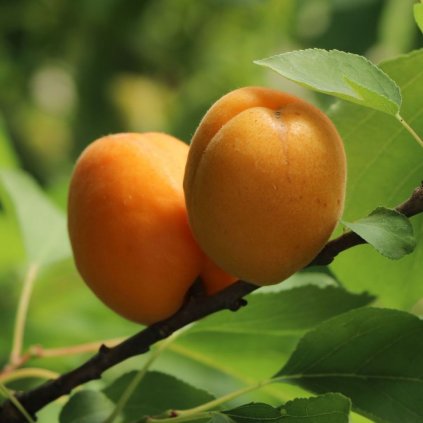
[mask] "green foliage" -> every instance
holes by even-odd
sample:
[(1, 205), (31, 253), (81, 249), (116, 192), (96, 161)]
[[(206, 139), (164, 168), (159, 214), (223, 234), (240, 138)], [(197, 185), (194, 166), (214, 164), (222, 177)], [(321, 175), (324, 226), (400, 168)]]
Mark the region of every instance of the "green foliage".
[(376, 209), (367, 217), (362, 218), (354, 222), (343, 222), (343, 224), (357, 234), (375, 248), (381, 254), (391, 259), (398, 259), (412, 252), (416, 245), (416, 240), (413, 233), (413, 228), (409, 220), (404, 215), (394, 210), (380, 207)]
[(18, 164), (18, 160), (14, 151), (10, 143), (10, 140), (6, 130), (4, 121), (0, 116), (0, 168), (15, 168)]
[[(114, 409), (114, 404), (102, 393), (98, 391), (86, 390), (75, 393), (63, 408), (60, 414), (60, 423), (104, 423), (107, 417), (111, 414)], [(121, 423), (122, 419), (116, 419), (114, 423)]]
[(228, 416), (224, 414), (218, 413), (214, 413), (211, 418), (212, 419), (206, 420), (204, 420), (204, 422), (211, 423), (234, 423), (234, 420)]
[(288, 362), (275, 376), (300, 385), (311, 391), (319, 393), (332, 392), (340, 392), (350, 398), (355, 409), (379, 421), (390, 422), (417, 423), (423, 419), (423, 404), (419, 399), (423, 394), (423, 380), (421, 376), (423, 369), (423, 323), (416, 317), (407, 313), (394, 310), (365, 308), (348, 312), (323, 323), (316, 329), (304, 336)]
[(250, 296), (248, 305), (235, 313), (226, 311), (208, 317), (195, 325), (176, 340), (168, 349), (192, 361), (199, 361), (204, 366), (227, 377), (233, 377), (245, 383), (262, 380), (276, 371), (281, 362), (287, 359), (298, 341), (305, 332), (328, 318), (355, 308), (368, 305), (374, 298), (367, 294), (352, 294), (337, 286), (328, 286), (321, 288), (312, 284), (300, 287), (266, 294), (258, 293)]
[(414, 7), (414, 16), (417, 24), (422, 32), (423, 32), (423, 4), (415, 4)]
[[(235, 313), (224, 311), (218, 314), (212, 315), (200, 322), (191, 329), (190, 333), (201, 332), (210, 332), (234, 334), (241, 333), (254, 335), (263, 334), (271, 334), (282, 337), (285, 332), (302, 331), (313, 327), (316, 323), (351, 309), (367, 305), (375, 298), (366, 293), (360, 294), (353, 294), (336, 285), (321, 287), (312, 284), (265, 294), (259, 292), (250, 296), (248, 306)], [(305, 277), (319, 276), (323, 274), (309, 273)]]
[(26, 260), (30, 263), (35, 263), (39, 265), (45, 265), (70, 256), (70, 249), (67, 237), (65, 216), (51, 204), (42, 191), (30, 176), (21, 171), (15, 170), (0, 170), (0, 197), (10, 209), (9, 213), (15, 216), (19, 225), (26, 253)]
[[(394, 207), (409, 197), (413, 189), (420, 184), (423, 173), (422, 150), (396, 120), (388, 115), (364, 109), (352, 104), (338, 102), (330, 110), (329, 114), (343, 138), (348, 159), (348, 180), (344, 220), (353, 221), (367, 215), (378, 206)], [(408, 310), (423, 296), (423, 269), (420, 264), (423, 259), (423, 244), (421, 240), (423, 220), (420, 215), (411, 220), (417, 239), (417, 246), (414, 253), (397, 262), (390, 262), (367, 246), (355, 248), (339, 256), (331, 266), (336, 274), (349, 289), (356, 290), (367, 289), (378, 297), (381, 304)], [(423, 67), (423, 50), (419, 50), (384, 63), (380, 66), (400, 86), (403, 99), (402, 114), (418, 133), (423, 134), (423, 122), (419, 117), (423, 110), (423, 75), (420, 71)]]
[[(125, 422), (135, 422), (139, 420), (141, 416), (148, 415), (158, 415), (170, 409), (181, 409), (190, 408), (212, 400), (214, 397), (206, 391), (196, 388), (176, 378), (166, 374), (158, 372), (148, 372), (142, 380), (132, 395), (123, 411)], [(104, 389), (104, 393), (115, 403), (117, 403), (126, 387), (135, 376), (137, 372), (131, 372), (123, 375), (110, 385)]]
[(323, 93), (332, 95), (355, 103), (393, 115), (398, 114), (401, 104), (401, 95), (398, 87), (393, 80), (363, 56), (333, 50), (329, 51), (317, 49), (304, 50), (285, 53), (257, 61), (255, 63), (271, 68), (283, 76), (306, 87)]
[(231, 420), (236, 422), (253, 423), (265, 420), (271, 422), (279, 422), (282, 415), (281, 410), (278, 409), (263, 403), (251, 403), (236, 408), (231, 410), (225, 411), (223, 413), (228, 416)]
[(312, 398), (302, 398), (287, 402), (283, 407), (283, 409), (287, 416), (284, 421), (287, 423), (298, 423), (302, 422), (319, 423), (345, 423), (349, 422), (349, 418), (351, 403), (349, 399), (339, 394), (328, 394)]
[(229, 416), (233, 421), (241, 423), (257, 423), (265, 421), (279, 423), (348, 423), (349, 419), (351, 403), (349, 399), (339, 394), (327, 394), (322, 396), (307, 398), (301, 398), (289, 401), (278, 409), (265, 404), (255, 403), (248, 404), (229, 411), (223, 412)]
[[(22, 354), (32, 345), (51, 348), (131, 335), (141, 328), (114, 315), (87, 290), (70, 261), (64, 213), (56, 208), (48, 192), (64, 200), (74, 155), (91, 140), (111, 131), (166, 130), (187, 140), (210, 103), (232, 88), (244, 85), (273, 85), (307, 97), (323, 108), (332, 98), (302, 90), (265, 69), (269, 68), (307, 88), (341, 98), (329, 107), (329, 113), (344, 140), (348, 159), (348, 188), (344, 218), (347, 226), (373, 245), (354, 248), (337, 257), (330, 270), (312, 268), (295, 275), (280, 286), (263, 288), (248, 298), (249, 305), (234, 313), (226, 310), (195, 323), (169, 344), (132, 394), (115, 423), (142, 422), (143, 416), (170, 417), (171, 410), (180, 409), (192, 422), (241, 423), (267, 421), (324, 423), (369, 422), (351, 412), (350, 408), (378, 422), (412, 423), (423, 421), (423, 361), (421, 321), (411, 314), (395, 310), (366, 308), (376, 297), (379, 304), (421, 314), (423, 268), (422, 215), (407, 220), (390, 209), (405, 200), (420, 182), (423, 174), (422, 150), (393, 116), (399, 112), (420, 136), (423, 132), (423, 50), (417, 50), (375, 66), (381, 57), (422, 46), (412, 16), (411, 0), (316, 1), (240, 0), (171, 1), (167, 0), (35, 3), (29, 0), (0, 4), (0, 92), (0, 111), (5, 120), (0, 122), (0, 316), (2, 323), (0, 365), (7, 363), (20, 287), (18, 276), (22, 265), (42, 266), (30, 304)], [(87, 389), (73, 393), (64, 406), (58, 401), (37, 414), (39, 421), (68, 423), (103, 422), (110, 416), (136, 372), (151, 365), (148, 353), (116, 366)], [(31, 358), (26, 366), (64, 372), (79, 365), (88, 355)], [(11, 389), (26, 390), (41, 382), (26, 375), (4, 385)], [(258, 61), (261, 67), (252, 65), (252, 60), (291, 49), (293, 45), (303, 49)], [(422, 27), (422, 4), (413, 5), (416, 22)], [(211, 406), (197, 413), (194, 409), (212, 401)], [(306, 399), (310, 392), (323, 395)], [(225, 394), (239, 390), (239, 396)]]

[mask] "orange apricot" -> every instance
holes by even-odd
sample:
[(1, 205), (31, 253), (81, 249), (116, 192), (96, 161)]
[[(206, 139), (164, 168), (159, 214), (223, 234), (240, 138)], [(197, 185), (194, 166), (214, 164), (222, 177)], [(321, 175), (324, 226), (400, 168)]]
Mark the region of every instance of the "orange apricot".
[(309, 263), (325, 245), (336, 225), (343, 210), (346, 179), (346, 160), (342, 141), (333, 124), (325, 114), (310, 104), (298, 98), (278, 91), (256, 87), (244, 87), (229, 93), (216, 102), (204, 116), (192, 139), (184, 180), (184, 187), (189, 219), (194, 235), (204, 252), (226, 272), (259, 285), (278, 283)]
[(188, 146), (175, 138), (161, 133), (125, 133), (103, 137), (88, 146), (77, 162), (70, 185), (68, 211), (68, 228), (76, 265), (82, 277), (98, 297), (113, 310), (131, 320), (145, 324), (149, 324), (168, 317), (179, 309), (189, 288), (200, 272), (204, 258), (190, 231), (187, 220), (182, 184), (184, 169), (188, 152)]
[(78, 160), (73, 173), (69, 191), (68, 212), (68, 228), (76, 266), (83, 279), (92, 290), (107, 306), (126, 318), (144, 324), (150, 324), (169, 317), (180, 308), (191, 285), (200, 276), (204, 281), (206, 293), (211, 294), (227, 286), (235, 280), (220, 269), (205, 256), (194, 239), (188, 224), (183, 188), (183, 178), (188, 152), (188, 145), (173, 137), (162, 133), (123, 133), (102, 137), (88, 146)]

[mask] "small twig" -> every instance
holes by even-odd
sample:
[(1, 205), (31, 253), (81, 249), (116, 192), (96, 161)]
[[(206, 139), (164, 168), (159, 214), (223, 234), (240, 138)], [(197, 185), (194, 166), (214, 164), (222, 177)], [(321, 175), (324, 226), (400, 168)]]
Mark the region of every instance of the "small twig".
[(6, 384), (20, 379), (36, 378), (37, 379), (55, 379), (61, 376), (60, 374), (46, 369), (40, 368), (36, 368), (26, 367), (21, 369), (18, 369), (12, 372), (0, 374), (0, 383)]
[(16, 319), (13, 338), (13, 344), (9, 362), (12, 365), (20, 361), (20, 359), (23, 343), (25, 325), (29, 303), (34, 283), (37, 276), (39, 267), (35, 264), (29, 266), (24, 279), (22, 291), (18, 306)]
[[(89, 381), (100, 378), (104, 371), (131, 357), (147, 352), (152, 345), (161, 340), (166, 338), (179, 329), (189, 324), (218, 311), (226, 309), (235, 310), (246, 304), (244, 297), (259, 287), (244, 281), (239, 281), (213, 296), (200, 296), (186, 303), (177, 313), (165, 320), (152, 325), (114, 347), (110, 348), (103, 345), (99, 350), (97, 354), (79, 367), (65, 374), (54, 380), (49, 381), (30, 391), (21, 394), (17, 397), (29, 414), (33, 415), (42, 408), (63, 395), (69, 394), (74, 388)], [(357, 245), (366, 242), (352, 232), (348, 232), (329, 242), (326, 246), (308, 266), (329, 264), (339, 253)], [(409, 200), (399, 205), (396, 209), (406, 216), (410, 217), (423, 212), (423, 185), (415, 189)], [(10, 401), (6, 401), (0, 409), (0, 423), (23, 423), (22, 416)]]
[(30, 360), (34, 358), (42, 358), (61, 357), (93, 352), (97, 352), (102, 344), (106, 344), (110, 346), (115, 346), (124, 340), (124, 338), (117, 338), (108, 340), (98, 341), (58, 348), (45, 348), (40, 345), (34, 345), (28, 348), (26, 352), (14, 360), (14, 363), (8, 363), (0, 373), (0, 380), (24, 365)]
[(423, 147), (423, 141), (421, 137), (418, 134), (408, 123), (398, 112), (395, 116), (397, 119), (421, 147)]
[(423, 211), (423, 180), (421, 185), (415, 189), (409, 199), (404, 202), (395, 208), (396, 210), (408, 217), (415, 216)]

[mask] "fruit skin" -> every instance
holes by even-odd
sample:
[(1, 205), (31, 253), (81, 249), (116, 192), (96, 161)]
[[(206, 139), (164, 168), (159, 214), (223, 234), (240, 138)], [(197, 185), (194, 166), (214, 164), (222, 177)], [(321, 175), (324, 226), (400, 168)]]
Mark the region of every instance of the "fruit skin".
[(70, 184), (68, 208), (68, 228), (76, 265), (83, 279), (100, 299), (113, 310), (131, 320), (145, 324), (150, 324), (168, 317), (178, 310), (183, 303), (187, 291), (201, 271), (205, 258), (192, 236), (187, 219), (182, 183), (188, 148), (186, 144), (168, 135), (160, 133), (125, 133), (103, 137), (89, 145), (78, 160)]
[(346, 160), (342, 141), (331, 121), (319, 110), (305, 101), (278, 91), (256, 87), (244, 87), (229, 93), (216, 102), (205, 115), (192, 139), (184, 181), (184, 188), (190, 225), (200, 246), (211, 259), (227, 272), (258, 285), (266, 285), (280, 282), (309, 263), (325, 245), (337, 223), (343, 209), (346, 179)]

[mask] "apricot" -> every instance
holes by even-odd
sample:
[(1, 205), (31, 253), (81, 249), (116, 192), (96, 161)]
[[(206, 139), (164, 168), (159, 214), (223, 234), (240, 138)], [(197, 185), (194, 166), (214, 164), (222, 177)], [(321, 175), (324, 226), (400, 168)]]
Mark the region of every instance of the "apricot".
[[(68, 228), (76, 266), (82, 277), (95, 294), (109, 307), (126, 318), (144, 324), (150, 324), (168, 317), (180, 308), (190, 287), (205, 266), (214, 269), (193, 238), (188, 223), (182, 184), (188, 149), (187, 145), (173, 137), (160, 133), (127, 133), (103, 137), (88, 146), (77, 161), (70, 184), (68, 208)], [(218, 285), (225, 284), (223, 274), (216, 275), (212, 273), (207, 277)]]
[(189, 221), (195, 237), (203, 250), (216, 264), (230, 274), (259, 285), (277, 284), (309, 263), (325, 245), (336, 225), (343, 209), (346, 179), (346, 159), (342, 141), (334, 125), (325, 114), (312, 105), (298, 98), (278, 91), (256, 87), (244, 87), (231, 92), (217, 101), (204, 116), (192, 139), (184, 180), (184, 185)]

